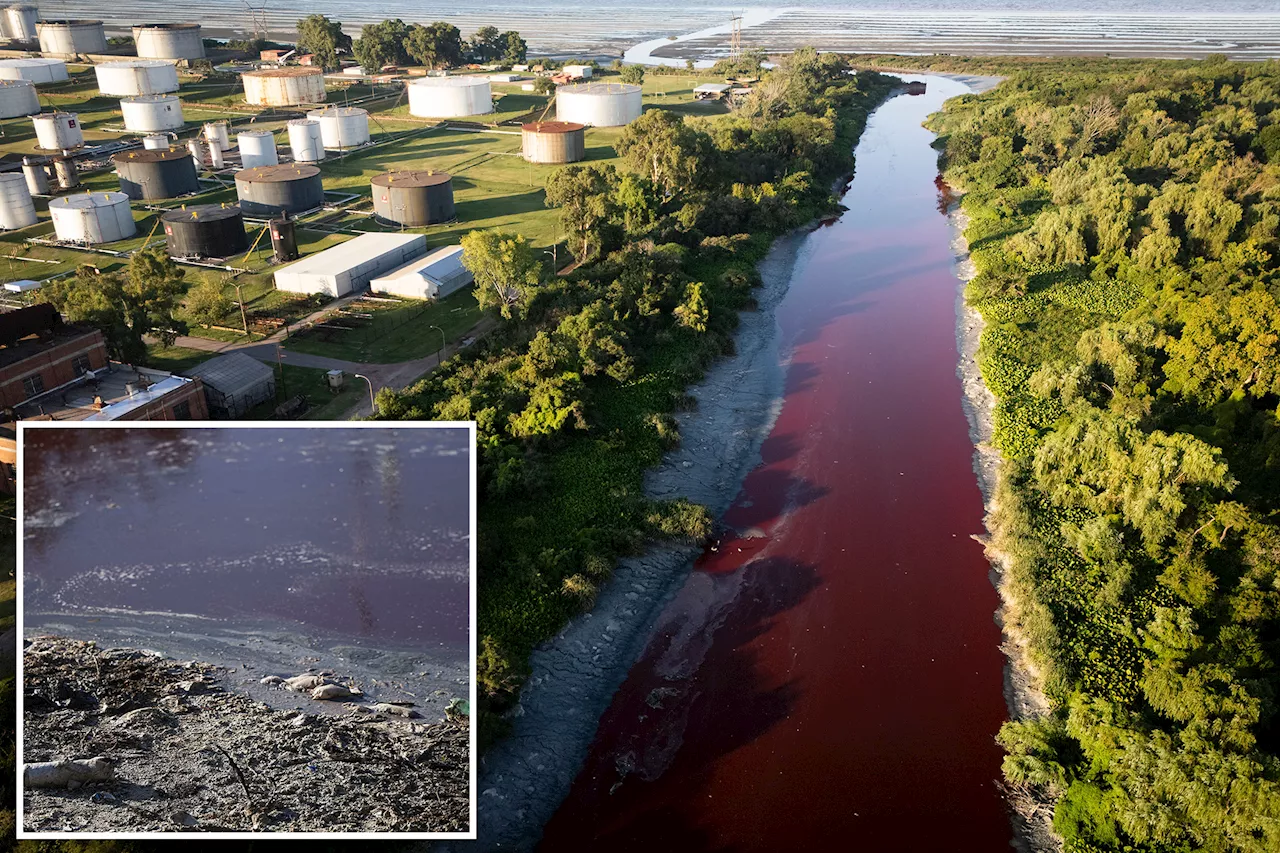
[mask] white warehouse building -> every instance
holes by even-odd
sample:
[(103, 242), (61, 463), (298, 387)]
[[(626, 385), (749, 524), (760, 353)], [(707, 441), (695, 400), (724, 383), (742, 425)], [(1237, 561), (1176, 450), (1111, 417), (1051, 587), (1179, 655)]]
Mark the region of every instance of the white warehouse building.
[(340, 297), (364, 288), (377, 276), (399, 268), (425, 251), (427, 238), (422, 234), (366, 233), (349, 241), (304, 258), (277, 271), (273, 277), (277, 290), (306, 294), (324, 293), (334, 297)]
[(474, 276), (462, 263), (462, 246), (457, 245), (440, 249), (372, 280), (370, 284), (370, 291), (404, 297), (422, 299), (440, 299), (469, 285), (474, 281)]

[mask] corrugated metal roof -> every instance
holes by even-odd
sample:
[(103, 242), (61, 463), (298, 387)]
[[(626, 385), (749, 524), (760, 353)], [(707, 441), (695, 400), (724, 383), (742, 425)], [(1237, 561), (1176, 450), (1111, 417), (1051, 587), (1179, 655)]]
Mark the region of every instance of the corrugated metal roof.
[(437, 250), (427, 255), (377, 277), (379, 280), (398, 278), (413, 275), (433, 280), (442, 284), (450, 283), (461, 273), (472, 275), (463, 265), (462, 260), (463, 249), (459, 244)]
[(216, 357), (204, 362), (185, 372), (185, 376), (201, 378), (208, 385), (224, 395), (238, 395), (260, 384), (274, 382), (274, 373), (271, 367), (243, 353), (233, 352)]
[(387, 253), (425, 240), (422, 234), (366, 233), (351, 240), (307, 257), (276, 271), (276, 275), (285, 274), (299, 274), (332, 276), (366, 263)]

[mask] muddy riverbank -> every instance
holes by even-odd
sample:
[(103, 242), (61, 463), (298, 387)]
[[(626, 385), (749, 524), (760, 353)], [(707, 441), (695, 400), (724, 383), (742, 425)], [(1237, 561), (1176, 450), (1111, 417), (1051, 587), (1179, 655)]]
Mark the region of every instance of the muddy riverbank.
[[(23, 764), (103, 757), (111, 766), (110, 779), (48, 788), (23, 787), (23, 823), (28, 831), (127, 832), (466, 832), (470, 824), (470, 732), (465, 717), (447, 721), (441, 708), (411, 718), (359, 695), (344, 702), (320, 701), (293, 691), (305, 707), (280, 711), (229, 687), (224, 669), (199, 661), (182, 662), (135, 650), (102, 648), (90, 642), (46, 637), (27, 641), (24, 650)], [(334, 671), (332, 682), (352, 683)]]

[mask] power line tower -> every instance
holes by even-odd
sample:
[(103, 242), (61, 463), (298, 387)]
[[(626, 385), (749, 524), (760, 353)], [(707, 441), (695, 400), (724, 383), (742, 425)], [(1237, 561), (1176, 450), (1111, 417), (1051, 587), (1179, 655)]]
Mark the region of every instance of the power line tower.
[(734, 15), (731, 19), (731, 32), (730, 55), (730, 59), (736, 59), (740, 57), (742, 49), (741, 41), (742, 15)]

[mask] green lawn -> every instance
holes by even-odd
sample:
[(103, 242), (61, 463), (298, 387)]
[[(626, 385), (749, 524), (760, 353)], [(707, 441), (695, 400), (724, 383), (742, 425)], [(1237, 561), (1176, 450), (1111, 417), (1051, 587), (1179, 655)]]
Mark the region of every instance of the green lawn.
[(302, 419), (330, 419), (340, 415), (360, 401), (365, 388), (363, 382), (348, 375), (341, 392), (336, 395), (329, 390), (326, 370), (285, 364), (273, 365), (276, 375), (276, 398), (258, 405), (245, 416), (244, 420), (273, 420), (276, 406), (300, 394), (306, 396), (312, 407)]
[(292, 336), (285, 349), (346, 360), (374, 363), (393, 363), (420, 358), (438, 351), (441, 345), (441, 329), (446, 343), (452, 343), (461, 337), (479, 321), (481, 314), (472, 289), (457, 292), (439, 301), (406, 300), (399, 304), (362, 300), (348, 306), (356, 312), (373, 315), (371, 320), (356, 318), (344, 325), (360, 326), (349, 331), (314, 330)]
[(158, 344), (150, 344), (147, 349), (146, 366), (175, 373), (180, 373), (218, 355), (218, 353), (178, 346), (163, 347)]

